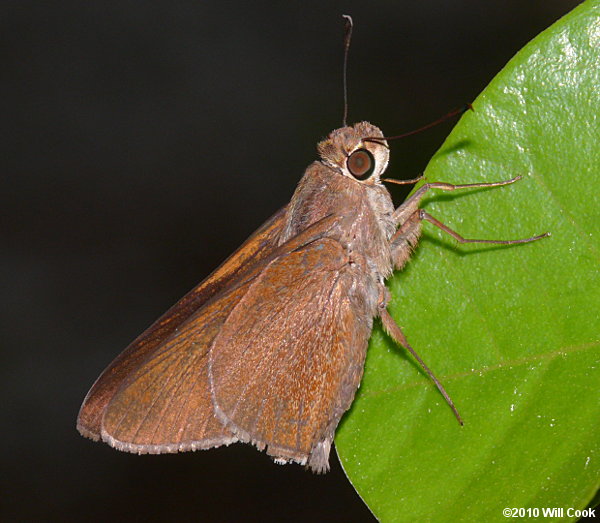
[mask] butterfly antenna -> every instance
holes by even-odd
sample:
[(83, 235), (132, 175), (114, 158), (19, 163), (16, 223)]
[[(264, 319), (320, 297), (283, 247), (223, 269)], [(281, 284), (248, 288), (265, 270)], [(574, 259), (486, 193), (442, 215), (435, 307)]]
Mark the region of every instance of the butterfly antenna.
[(419, 128), (399, 135), (382, 137), (368, 137), (363, 139), (363, 141), (375, 142), (379, 143), (383, 140), (389, 141), (404, 138), (421, 132), (431, 128), (457, 116), (461, 115), (469, 110), (474, 111), (474, 110), (471, 104), (467, 104), (462, 107), (452, 111), (432, 122)]
[(347, 81), (347, 70), (348, 56), (352, 33), (353, 23), (351, 16), (347, 15), (342, 15), (344, 20), (344, 49), (343, 72), (343, 90), (344, 108), (342, 126), (347, 127), (348, 104)]

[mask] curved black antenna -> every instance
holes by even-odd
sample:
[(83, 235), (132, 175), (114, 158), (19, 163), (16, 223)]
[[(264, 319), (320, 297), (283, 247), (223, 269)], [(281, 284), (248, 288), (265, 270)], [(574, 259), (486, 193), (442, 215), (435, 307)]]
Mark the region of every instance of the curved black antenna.
[(432, 122), (417, 129), (398, 135), (386, 137), (367, 137), (362, 140), (364, 141), (375, 142), (379, 143), (382, 139), (388, 141), (402, 138), (416, 134), (435, 126), (441, 123), (454, 117), (462, 114), (469, 110), (474, 110), (471, 104), (466, 104), (466, 105), (458, 109), (452, 111)]
[(343, 73), (343, 84), (344, 108), (342, 126), (347, 127), (348, 102), (347, 89), (347, 68), (348, 56), (353, 26), (353, 21), (350, 15), (342, 15), (344, 20), (344, 50)]

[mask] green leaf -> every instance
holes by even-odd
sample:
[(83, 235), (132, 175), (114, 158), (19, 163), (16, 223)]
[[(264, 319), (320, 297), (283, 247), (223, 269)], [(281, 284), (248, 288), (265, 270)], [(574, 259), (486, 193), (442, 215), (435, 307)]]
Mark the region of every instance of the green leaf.
[(587, 1), (532, 41), (498, 75), (473, 104), (475, 111), (466, 113), (426, 169), (427, 180), (466, 183), (500, 181), (522, 174), (523, 180), (505, 187), (451, 192), (432, 191), (421, 207), (467, 238), (515, 239), (550, 231), (553, 236), (531, 244), (511, 246), (461, 245), (431, 224), (424, 224), (424, 235), (409, 265), (388, 282), (393, 298), (388, 308), (413, 346), (446, 387), (466, 423), (461, 427), (433, 384), (406, 353), (376, 327), (370, 345), (363, 381), (355, 403), (336, 434), (336, 446), (349, 479), (376, 516), (383, 521), (504, 521), (503, 507), (530, 508), (555, 507), (566, 508), (584, 508), (598, 489), (600, 454), (600, 321), (600, 115), (600, 1)]

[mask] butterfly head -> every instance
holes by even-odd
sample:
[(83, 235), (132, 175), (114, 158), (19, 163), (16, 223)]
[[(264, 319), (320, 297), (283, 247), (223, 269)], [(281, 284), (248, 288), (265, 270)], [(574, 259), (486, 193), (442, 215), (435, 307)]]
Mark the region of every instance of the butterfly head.
[(367, 122), (360, 122), (352, 126), (342, 127), (331, 132), (327, 138), (319, 143), (317, 148), (322, 161), (343, 175), (364, 184), (370, 185), (379, 184), (381, 175), (387, 167), (389, 159), (389, 149), (380, 129)]

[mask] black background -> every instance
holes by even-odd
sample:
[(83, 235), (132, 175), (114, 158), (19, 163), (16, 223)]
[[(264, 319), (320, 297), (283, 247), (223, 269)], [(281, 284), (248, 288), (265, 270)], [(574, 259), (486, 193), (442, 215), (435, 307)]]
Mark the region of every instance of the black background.
[[(2, 424), (0, 428), (0, 518), (4, 521), (132, 521), (306, 521), (371, 521), (372, 517), (345, 478), (332, 452), (332, 472), (318, 477), (295, 466), (279, 467), (247, 445), (169, 456), (132, 456), (80, 437), (74, 427), (79, 404), (95, 378), (119, 351), (237, 247), (259, 224), (288, 200), (305, 167), (316, 158), (315, 143), (341, 123), (341, 13), (353, 14), (355, 30), (350, 62), (350, 121), (370, 120), (390, 135), (413, 129), (475, 98), (498, 70), (529, 40), (580, 2), (563, 0), (515, 1), (279, 2), (76, 2), (44, 3), (19, 0), (0, 3), (0, 244)], [(448, 124), (393, 145), (389, 176), (409, 178), (419, 174), (452, 125)]]

